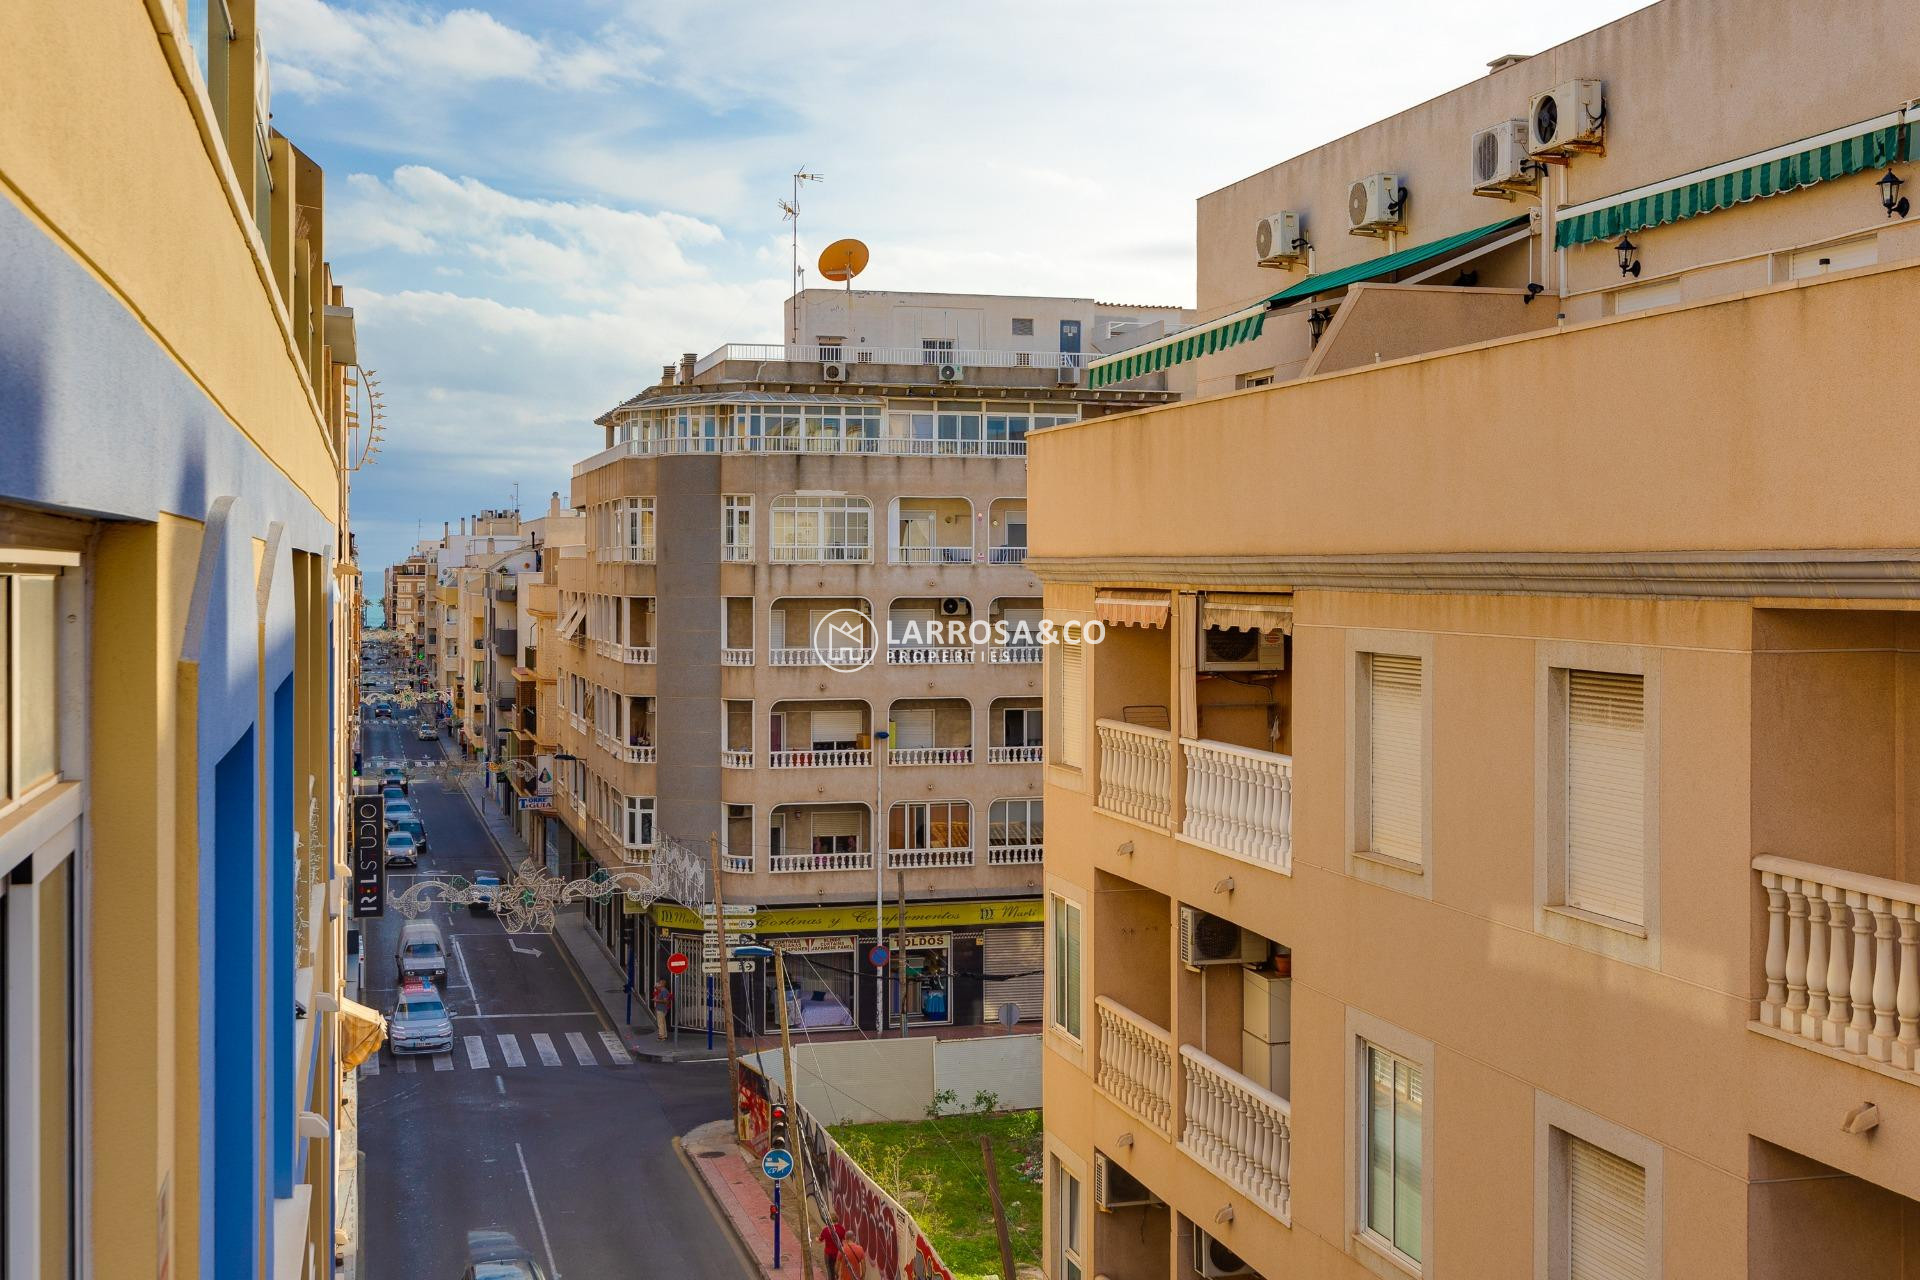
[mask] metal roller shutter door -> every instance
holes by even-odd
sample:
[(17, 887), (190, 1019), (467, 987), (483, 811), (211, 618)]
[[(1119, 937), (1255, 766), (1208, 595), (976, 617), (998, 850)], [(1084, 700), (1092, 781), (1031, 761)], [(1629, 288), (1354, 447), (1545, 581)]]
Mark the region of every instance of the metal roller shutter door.
[[(983, 985), (984, 1004), (983, 1017), (989, 1020), (997, 1018), (999, 1006), (1008, 1001), (1018, 1004), (1021, 1022), (1038, 1020), (1042, 1017), (1045, 985), (1044, 962), (1044, 934), (1041, 925), (988, 929), (984, 935), (984, 969), (988, 978)], [(990, 975), (1022, 975), (995, 979)]]
[(1645, 776), (1643, 678), (1637, 675), (1583, 671), (1568, 672), (1568, 736), (1566, 746), (1566, 817), (1565, 904), (1638, 925), (1645, 923), (1644, 786)]
[(1645, 1169), (1571, 1135), (1567, 1136), (1568, 1280), (1642, 1280), (1646, 1274), (1645, 1203)]

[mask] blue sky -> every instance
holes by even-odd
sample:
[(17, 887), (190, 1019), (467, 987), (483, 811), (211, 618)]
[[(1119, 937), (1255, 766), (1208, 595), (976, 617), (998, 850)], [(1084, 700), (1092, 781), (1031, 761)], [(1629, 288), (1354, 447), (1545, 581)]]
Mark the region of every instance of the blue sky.
[(732, 341), (778, 341), (789, 273), (788, 230), (776, 205), (801, 164), (827, 176), (803, 191), (802, 253), (849, 234), (873, 247), (864, 287), (1092, 296), (1126, 302), (1192, 304), (1195, 197), (1482, 74), (1489, 58), (1544, 48), (1640, 6), (1625, 0), (1579, 9), (1506, 0), (1185, 0), (1175, 3), (980, 0), (944, 7), (842, 0), (831, 6), (577, 0), (462, 7), (404, 1), (262, 0), (275, 123), (328, 173), (327, 250), (357, 312), (361, 362), (379, 371), (389, 420), (383, 453), (356, 477), (353, 517), (369, 578), (446, 520), (519, 498), (531, 515), (568, 484), (571, 463), (601, 447), (595, 415), (657, 379), (661, 364)]

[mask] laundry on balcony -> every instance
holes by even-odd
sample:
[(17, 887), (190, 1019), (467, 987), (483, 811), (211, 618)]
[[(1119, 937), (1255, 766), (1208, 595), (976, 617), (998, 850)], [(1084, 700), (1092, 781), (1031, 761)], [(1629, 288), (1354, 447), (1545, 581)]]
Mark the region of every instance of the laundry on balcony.
[(1293, 627), (1293, 597), (1289, 594), (1206, 592), (1201, 601), (1205, 628), (1252, 630), (1267, 634), (1278, 632), (1291, 635)]
[(1106, 625), (1127, 625), (1157, 628), (1165, 626), (1170, 612), (1170, 595), (1167, 591), (1123, 589), (1105, 589), (1096, 593), (1095, 608), (1098, 619)]

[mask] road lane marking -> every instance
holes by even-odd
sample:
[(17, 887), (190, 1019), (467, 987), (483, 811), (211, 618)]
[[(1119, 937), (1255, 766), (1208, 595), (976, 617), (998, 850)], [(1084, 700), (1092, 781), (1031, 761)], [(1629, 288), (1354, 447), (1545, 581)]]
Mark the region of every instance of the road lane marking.
[(497, 1091), (501, 1096), (505, 1096), (507, 1091), (502, 1077), (496, 1074), (495, 1080)]
[(478, 1035), (466, 1035), (464, 1041), (470, 1067), (477, 1070), (486, 1070), (490, 1065), (483, 1037)]
[(396, 1058), (396, 1071), (405, 1074), (411, 1074), (416, 1072), (417, 1066), (415, 1059), (409, 1056)]
[(525, 1067), (525, 1061), (516, 1037), (509, 1034), (498, 1034), (496, 1037), (505, 1065), (511, 1068)]
[(451, 1050), (444, 1052), (432, 1055), (434, 1071), (438, 1072), (455, 1070)]
[(603, 1030), (599, 1034), (601, 1040), (605, 1046), (608, 1053), (615, 1063), (621, 1065), (631, 1065), (633, 1060), (630, 1054), (617, 1036), (612, 1032)]
[(516, 1020), (526, 1018), (588, 1018), (593, 1016), (593, 1011), (586, 1009), (571, 1011), (554, 1011), (523, 1013), (468, 1014), (462, 1018), (479, 1018), (489, 1020)]
[(575, 1031), (566, 1033), (568, 1043), (580, 1065), (585, 1066), (594, 1066), (598, 1064), (591, 1051), (583, 1033)]
[(544, 1248), (548, 1258), (550, 1274), (553, 1280), (560, 1280), (560, 1273), (553, 1256), (550, 1240), (538, 1202), (524, 1157), (524, 1152), (520, 1143), (516, 1142), (516, 1153), (534, 1212)]
[(477, 989), (474, 985), (457, 936), (452, 939), (453, 948), (466, 986), (474, 1003), (474, 1013), (479, 1016), (482, 1012)]
[(530, 1036), (543, 1066), (558, 1066), (562, 1065), (560, 1057), (550, 1037), (545, 1033), (534, 1033)]

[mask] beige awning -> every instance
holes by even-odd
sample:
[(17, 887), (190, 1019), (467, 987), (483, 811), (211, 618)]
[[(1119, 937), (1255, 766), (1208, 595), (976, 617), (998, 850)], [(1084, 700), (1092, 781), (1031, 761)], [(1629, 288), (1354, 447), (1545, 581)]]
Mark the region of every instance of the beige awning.
[(573, 635), (581, 626), (585, 619), (586, 609), (584, 605), (576, 605), (568, 611), (559, 624), (558, 632), (562, 639), (571, 639)]
[(371, 1058), (386, 1040), (386, 1019), (376, 1011), (344, 997), (339, 1000), (339, 1019), (338, 1032), (340, 1040), (339, 1057), (343, 1069), (352, 1070)]
[(1128, 625), (1157, 628), (1165, 626), (1170, 612), (1170, 595), (1167, 591), (1123, 589), (1108, 589), (1097, 592), (1095, 602), (1096, 614), (1100, 621), (1108, 625)]
[(1209, 628), (1253, 630), (1264, 633), (1279, 632), (1291, 635), (1293, 627), (1293, 597), (1289, 594), (1206, 592), (1202, 602), (1204, 625)]

